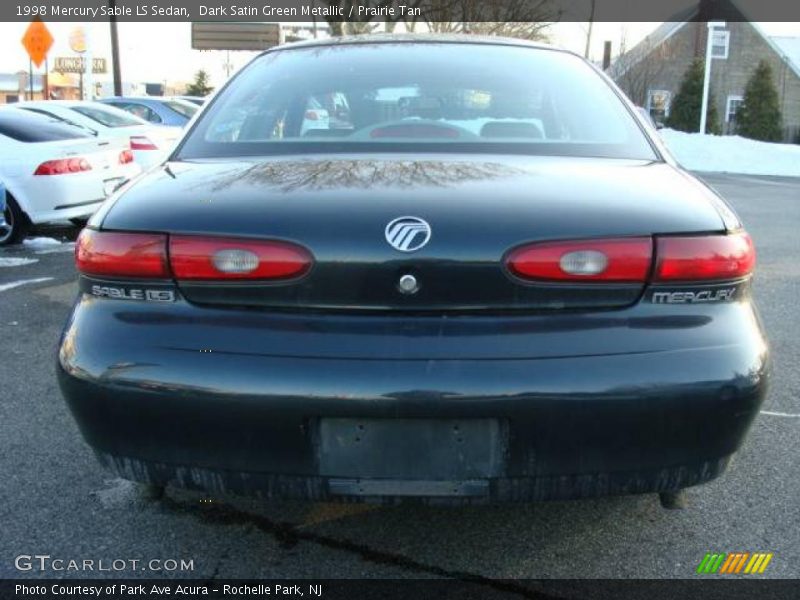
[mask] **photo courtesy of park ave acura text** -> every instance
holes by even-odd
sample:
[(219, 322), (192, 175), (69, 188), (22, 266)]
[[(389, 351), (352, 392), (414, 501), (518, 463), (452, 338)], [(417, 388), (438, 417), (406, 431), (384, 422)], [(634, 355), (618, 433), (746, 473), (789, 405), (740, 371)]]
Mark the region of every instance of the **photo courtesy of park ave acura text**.
[(800, 589), (800, 4), (782, 0), (148, 0), (11, 0), (0, 4), (0, 572), (0, 598), (220, 598), (638, 600), (796, 600)]

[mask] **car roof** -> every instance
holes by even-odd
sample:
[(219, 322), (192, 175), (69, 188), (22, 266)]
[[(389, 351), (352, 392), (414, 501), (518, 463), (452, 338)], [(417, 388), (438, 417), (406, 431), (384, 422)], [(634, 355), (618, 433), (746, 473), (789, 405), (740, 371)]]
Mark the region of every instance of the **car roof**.
[(100, 99), (103, 101), (111, 100), (124, 101), (151, 102), (157, 102), (163, 97), (141, 96), (111, 96)]
[(166, 102), (172, 102), (187, 103), (187, 101), (175, 96), (111, 96), (102, 98), (103, 101), (108, 101), (112, 100), (117, 101), (125, 101), (147, 103), (151, 103), (162, 104)]
[(465, 34), (405, 33), (393, 34), (384, 33), (344, 36), (338, 36), (322, 39), (312, 39), (280, 45), (265, 51), (265, 53), (289, 49), (325, 46), (335, 46), (365, 44), (396, 43), (451, 43), (477, 45), (495, 45), (525, 47), (573, 53), (568, 50), (554, 45), (515, 38)]
[(52, 106), (60, 106), (69, 108), (78, 105), (97, 105), (99, 104), (105, 108), (109, 108), (98, 101), (86, 101), (77, 99), (75, 100), (62, 99), (60, 100), (28, 100), (17, 103), (22, 107), (29, 106), (39, 106), (43, 107)]

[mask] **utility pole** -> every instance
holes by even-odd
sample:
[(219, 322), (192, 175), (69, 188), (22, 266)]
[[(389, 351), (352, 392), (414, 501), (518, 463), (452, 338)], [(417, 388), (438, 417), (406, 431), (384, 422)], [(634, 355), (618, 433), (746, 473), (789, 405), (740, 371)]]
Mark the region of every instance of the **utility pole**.
[(85, 37), (86, 49), (83, 56), (84, 60), (84, 94), (83, 99), (89, 101), (93, 100), (95, 95), (93, 71), (93, 52), (91, 32), (91, 23), (87, 23), (85, 29)]
[(118, 28), (117, 19), (115, 15), (116, 4), (116, 0), (109, 0), (109, 6), (111, 10), (110, 23), (111, 47), (113, 82), (114, 96), (122, 96), (122, 81), (120, 61), (119, 51)]
[(224, 64), (223, 62), (223, 67), (225, 71), (226, 75), (226, 79), (229, 79), (233, 70), (233, 65), (230, 60), (230, 51), (226, 51), (226, 58)]
[(702, 101), (701, 105), (700, 128), (700, 133), (706, 135), (707, 119), (707, 113), (709, 96), (710, 78), (712, 55), (713, 42), (714, 32), (716, 28), (723, 28), (727, 25), (722, 21), (711, 21), (707, 23), (707, 38), (706, 53), (704, 69), (704, 77)]
[(318, 28), (317, 23), (316, 14), (313, 14), (313, 9), (316, 8), (316, 0), (312, 0), (312, 11), (313, 35), (314, 39), (318, 39)]
[(590, 0), (591, 5), (588, 28), (586, 40), (586, 44), (584, 57), (588, 60), (590, 54), (592, 33), (593, 31), (593, 26), (595, 15), (596, 4), (596, 0)]

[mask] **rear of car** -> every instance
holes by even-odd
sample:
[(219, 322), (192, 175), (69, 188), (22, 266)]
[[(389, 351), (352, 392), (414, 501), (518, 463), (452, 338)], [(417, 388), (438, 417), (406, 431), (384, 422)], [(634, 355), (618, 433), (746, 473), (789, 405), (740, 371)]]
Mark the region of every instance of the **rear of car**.
[(207, 101), (207, 97), (197, 96), (176, 96), (175, 98), (198, 106), (202, 106)]
[(23, 227), (20, 222), (39, 223), (65, 219), (89, 218), (114, 189), (141, 172), (141, 168), (133, 162), (133, 157), (125, 141), (91, 136), (76, 128), (45, 116), (14, 108), (0, 109), (0, 171), (10, 197), (9, 203), (15, 211), (15, 226), (21, 229), (9, 234), (5, 241), (19, 238)]
[(76, 103), (69, 105), (70, 110), (81, 115), (86, 119), (100, 124), (119, 137), (127, 137), (135, 160), (139, 164), (145, 169), (149, 168), (164, 161), (171, 151), (183, 131), (177, 126), (156, 126), (120, 109), (100, 103)]
[[(61, 341), (58, 370), (61, 388), (85, 438), (105, 465), (123, 477), (153, 483), (281, 497), (396, 500), (405, 497), (466, 502), (523, 501), (679, 490), (718, 477), (741, 444), (766, 392), (769, 353), (749, 290), (756, 252), (740, 221), (717, 195), (674, 165), (613, 87), (581, 59), (567, 53), (510, 42), (406, 42), (364, 39), (273, 50), (258, 58), (213, 99), (165, 166), (117, 193), (82, 233), (76, 252), (81, 291)], [(316, 130), (305, 127), (310, 102), (339, 97), (338, 126)]]
[(136, 163), (146, 169), (160, 163), (166, 158), (182, 132), (180, 127), (153, 125), (144, 120), (118, 108), (98, 102), (60, 101), (38, 101), (21, 103), (17, 107), (40, 113), (73, 125), (100, 137), (127, 140)]
[(100, 100), (103, 103), (108, 104), (130, 113), (155, 125), (163, 126), (182, 127), (190, 120), (199, 109), (198, 105), (176, 98), (146, 97), (113, 97)]

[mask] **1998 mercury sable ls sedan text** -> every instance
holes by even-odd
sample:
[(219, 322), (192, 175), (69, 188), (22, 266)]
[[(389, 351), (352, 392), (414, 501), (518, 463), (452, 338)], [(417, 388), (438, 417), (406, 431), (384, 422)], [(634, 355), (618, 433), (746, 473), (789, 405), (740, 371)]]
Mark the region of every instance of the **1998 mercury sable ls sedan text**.
[(164, 165), (114, 193), (82, 232), (75, 251), (81, 290), (61, 340), (58, 362), (61, 388), (87, 442), (103, 464), (123, 477), (153, 484), (257, 494), (268, 497), (524, 501), (647, 492), (669, 494), (719, 476), (741, 443), (763, 400), (768, 376), (768, 348), (750, 294), (755, 248), (736, 216), (716, 194), (678, 167), (634, 108), (606, 78), (580, 57), (552, 48), (499, 39), (382, 36), (314, 42), (276, 48), (257, 57), (207, 105)]

